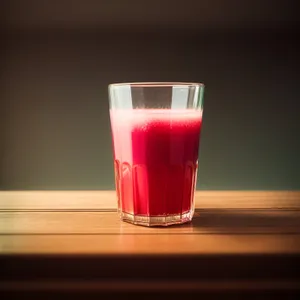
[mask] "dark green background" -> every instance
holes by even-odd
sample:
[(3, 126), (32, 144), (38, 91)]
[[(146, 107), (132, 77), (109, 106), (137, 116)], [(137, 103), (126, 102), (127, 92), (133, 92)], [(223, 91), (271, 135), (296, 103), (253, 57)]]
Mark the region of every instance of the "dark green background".
[(7, 13), (3, 20), (1, 38), (2, 44), (0, 62), (1, 71), (0, 92), (0, 186), (1, 190), (20, 189), (114, 189), (114, 183), (110, 127), (109, 122), (107, 84), (115, 82), (138, 81), (199, 81), (205, 83), (203, 131), (201, 141), (199, 163), (198, 189), (300, 189), (300, 120), (299, 57), (300, 49), (296, 42), (297, 33), (294, 25), (292, 1), (279, 1), (282, 7), (270, 9), (256, 1), (245, 1), (243, 7), (234, 11), (216, 6), (192, 7), (183, 11), (183, 19), (179, 8), (162, 7), (159, 15), (153, 9), (148, 12), (144, 8), (120, 7), (125, 11), (114, 14), (114, 7), (104, 1), (107, 15), (97, 1), (88, 9), (89, 2), (73, 2), (73, 14), (67, 8), (52, 16), (50, 7), (39, 6), (38, 1), (28, 1), (32, 6), (22, 8), (21, 1), (4, 2)]

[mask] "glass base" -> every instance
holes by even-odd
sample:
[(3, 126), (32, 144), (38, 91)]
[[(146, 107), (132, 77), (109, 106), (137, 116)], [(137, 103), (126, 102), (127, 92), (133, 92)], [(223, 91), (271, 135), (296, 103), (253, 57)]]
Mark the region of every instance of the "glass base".
[(128, 222), (136, 225), (149, 226), (147, 227), (154, 226), (167, 226), (186, 223), (191, 221), (193, 217), (194, 212), (195, 211), (191, 210), (182, 214), (169, 215), (165, 216), (150, 216), (134, 215), (124, 212), (120, 212), (120, 217), (122, 221)]

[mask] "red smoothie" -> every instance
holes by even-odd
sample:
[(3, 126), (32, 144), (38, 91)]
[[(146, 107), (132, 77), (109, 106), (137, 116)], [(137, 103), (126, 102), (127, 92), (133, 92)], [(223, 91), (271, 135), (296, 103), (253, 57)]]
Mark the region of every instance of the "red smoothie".
[(198, 110), (145, 109), (110, 110), (113, 139), (115, 172), (116, 187), (120, 211), (127, 214), (150, 217), (177, 215), (188, 213), (193, 214), (194, 206), (194, 194), (197, 172), (199, 141), (202, 119), (202, 112)]

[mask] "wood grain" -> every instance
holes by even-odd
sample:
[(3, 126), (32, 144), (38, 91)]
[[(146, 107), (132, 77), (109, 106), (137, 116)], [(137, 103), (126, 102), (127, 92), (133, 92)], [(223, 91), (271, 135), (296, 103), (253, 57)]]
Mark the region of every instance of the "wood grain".
[(142, 255), (146, 254), (157, 255), (175, 255), (182, 254), (186, 255), (195, 254), (199, 255), (208, 254), (220, 255), (229, 254), (296, 254), (300, 253), (300, 235), (270, 235), (266, 234), (254, 235), (217, 234), (213, 235), (110, 235), (93, 235), (85, 234), (83, 235), (2, 235), (0, 238), (0, 254), (7, 254), (77, 254), (118, 255)]
[(161, 228), (150, 228), (132, 225), (119, 220), (115, 204), (115, 193), (111, 191), (59, 191), (49, 192), (45, 191), (27, 192), (0, 192), (0, 253), (22, 254), (98, 254), (128, 254), (132, 255), (141, 254), (188, 254), (277, 253), (300, 253), (300, 212), (298, 200), (299, 192), (244, 192), (238, 191), (196, 192), (196, 213), (192, 222), (184, 225)]
[(125, 254), (133, 255), (146, 254), (211, 254), (278, 253), (300, 253), (300, 212), (296, 210), (198, 210), (192, 222), (188, 224), (163, 228), (137, 226), (120, 221), (116, 212), (86, 211), (66, 212), (26, 211), (10, 212), (4, 211), (0, 212), (0, 253), (21, 254), (100, 254), (105, 255), (112, 254), (116, 255)]
[(16, 235), (25, 234), (53, 234), (51, 235), (59, 234), (70, 235), (75, 234), (114, 235), (118, 234), (149, 235), (161, 235), (230, 234), (300, 234), (300, 211), (296, 210), (215, 210), (199, 210), (198, 208), (191, 223), (160, 228), (161, 227), (151, 227), (135, 226), (131, 224), (120, 221), (117, 212), (85, 211), (58, 211), (52, 212), (42, 211), (20, 211), (10, 212), (4, 211), (0, 212), (0, 234), (12, 234)]
[(43, 299), (50, 293), (57, 298), (68, 296), (74, 298), (81, 293), (83, 298), (92, 293), (97, 299), (106, 298), (115, 293), (130, 295), (130, 299), (139, 299), (151, 292), (164, 293), (163, 299), (176, 297), (180, 293), (185, 296), (189, 293), (195, 293), (200, 297), (214, 299), (235, 294), (245, 299), (245, 295), (258, 295), (265, 299), (264, 293), (276, 296), (280, 294), (284, 296), (296, 295), (295, 299), (299, 299), (300, 289), (299, 283), (300, 277), (300, 192), (292, 191), (203, 191), (196, 192), (196, 213), (191, 223), (163, 228), (137, 226), (120, 221), (116, 209), (115, 193), (111, 191), (18, 191), (10, 192), (1, 191), (0, 199), (0, 294), (28, 296), (38, 295)]
[[(0, 191), (0, 210), (98, 210), (116, 210), (117, 201), (115, 191)], [(196, 191), (195, 196), (195, 202), (196, 208), (206, 208), (221, 209), (236, 208), (240, 209), (257, 208), (300, 208), (300, 191)]]

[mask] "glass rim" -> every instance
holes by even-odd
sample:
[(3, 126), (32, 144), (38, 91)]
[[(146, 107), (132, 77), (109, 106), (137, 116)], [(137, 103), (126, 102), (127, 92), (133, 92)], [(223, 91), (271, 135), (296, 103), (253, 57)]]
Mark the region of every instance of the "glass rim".
[(112, 83), (108, 85), (109, 88), (114, 87), (122, 87), (126, 86), (137, 87), (172, 87), (176, 86), (189, 87), (205, 87), (204, 83), (190, 82), (126, 82), (122, 83)]

